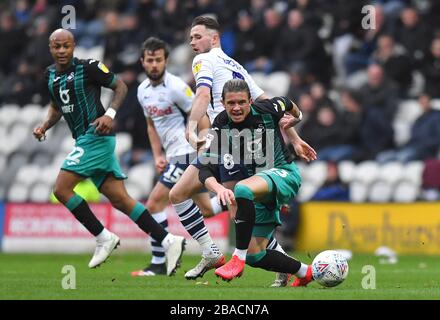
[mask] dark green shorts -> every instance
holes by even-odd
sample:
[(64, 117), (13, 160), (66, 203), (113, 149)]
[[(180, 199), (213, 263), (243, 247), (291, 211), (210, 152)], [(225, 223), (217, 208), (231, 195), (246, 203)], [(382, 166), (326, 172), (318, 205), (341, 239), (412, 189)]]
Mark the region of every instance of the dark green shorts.
[(272, 201), (275, 201), (278, 206), (280, 206), (285, 203), (287, 203), (296, 196), (301, 185), (301, 177), (298, 168), (294, 162), (281, 166), (267, 170), (261, 171), (256, 174), (256, 176), (259, 176), (266, 180), (269, 186), (270, 191), (273, 196)]
[(77, 138), (73, 151), (67, 156), (62, 165), (61, 169), (73, 172), (81, 176), (91, 179), (98, 189), (100, 187), (109, 174), (113, 175), (116, 179), (127, 179), (126, 175), (122, 171), (114, 151), (116, 142), (115, 136), (103, 136), (95, 135), (93, 131), (89, 132)]
[(280, 214), (280, 209), (283, 204), (288, 203), (291, 199), (297, 195), (301, 182), (299, 170), (295, 163), (291, 163), (286, 165), (258, 172), (256, 175), (262, 177), (267, 183), (269, 187), (270, 193), (262, 202), (255, 202), (256, 215), (255, 222), (255, 226), (253, 230), (253, 237), (259, 237), (270, 238), (276, 226), (281, 225)]
[(267, 224), (263, 225), (256, 225), (253, 227), (252, 234), (253, 237), (258, 237), (265, 238), (269, 240), (274, 232), (275, 231), (275, 227), (279, 224)]

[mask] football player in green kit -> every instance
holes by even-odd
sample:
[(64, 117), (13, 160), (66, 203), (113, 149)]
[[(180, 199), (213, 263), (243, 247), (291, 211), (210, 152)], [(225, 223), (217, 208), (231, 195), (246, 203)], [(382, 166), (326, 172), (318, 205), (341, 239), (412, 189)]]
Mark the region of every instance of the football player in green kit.
[[(277, 225), (281, 224), (279, 212), (281, 206), (296, 195), (301, 185), (301, 179), (299, 171), (284, 143), (278, 123), (286, 112), (292, 115), (291, 121), (285, 123), (283, 129), (291, 127), (301, 120), (303, 114), (294, 103), (286, 97), (279, 97), (253, 102), (246, 82), (239, 79), (226, 81), (222, 93), (222, 100), (225, 110), (218, 115), (213, 122), (208, 144), (209, 148), (201, 160), (205, 165), (200, 168), (199, 181), (217, 195), (222, 204), (229, 204), (231, 211), (236, 207), (235, 221), (236, 239), (236, 248), (230, 261), (215, 270), (215, 274), (226, 281), (241, 276), (245, 264), (270, 271), (292, 274), (297, 277), (291, 286), (306, 286), (312, 279), (311, 267), (279, 251), (267, 249), (267, 244)], [(233, 191), (221, 185), (223, 177), (235, 176), (236, 183)]]
[[(49, 36), (49, 48), (55, 63), (46, 69), (45, 75), (51, 99), (51, 103), (45, 121), (32, 132), (35, 138), (41, 141), (45, 139), (47, 131), (63, 117), (66, 121), (75, 140), (75, 148), (65, 159), (55, 182), (54, 193), (58, 200), (65, 205), (85, 228), (96, 237), (96, 250), (89, 264), (89, 268), (94, 268), (103, 263), (120, 243), (119, 237), (105, 228), (92, 212), (87, 203), (72, 190), (83, 179), (90, 178), (101, 192), (107, 197), (115, 208), (126, 214), (146, 233), (162, 244), (166, 251), (167, 263), (167, 274), (172, 275), (179, 265), (185, 243), (184, 237), (171, 235), (159, 224), (155, 221), (143, 205), (129, 196), (123, 181), (127, 177), (122, 172), (115, 155), (115, 136), (112, 130), (114, 117), (127, 92), (127, 86), (102, 63), (91, 59), (81, 60), (73, 57), (75, 45), (74, 38), (70, 31), (63, 29), (57, 29)], [(100, 101), (101, 86), (111, 88), (115, 95), (106, 111)]]

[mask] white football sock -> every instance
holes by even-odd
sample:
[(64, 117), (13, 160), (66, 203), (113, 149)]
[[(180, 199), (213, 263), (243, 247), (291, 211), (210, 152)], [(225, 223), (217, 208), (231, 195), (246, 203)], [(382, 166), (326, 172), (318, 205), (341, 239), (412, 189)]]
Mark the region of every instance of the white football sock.
[(236, 248), (234, 251), (233, 255), (239, 256), (238, 257), (239, 259), (244, 261), (246, 260), (247, 250), (248, 249), (243, 250), (239, 249)]
[(111, 236), (111, 232), (104, 228), (101, 233), (96, 236), (96, 240), (99, 242), (103, 242), (109, 240), (110, 240)]
[(224, 211), (221, 205), (219, 204), (217, 196), (216, 196), (212, 198), (211, 197), (210, 201), (213, 213), (216, 215)]
[(309, 266), (303, 263), (301, 263), (301, 266), (297, 273), (294, 275), (300, 278), (304, 278), (306, 275), (308, 267)]

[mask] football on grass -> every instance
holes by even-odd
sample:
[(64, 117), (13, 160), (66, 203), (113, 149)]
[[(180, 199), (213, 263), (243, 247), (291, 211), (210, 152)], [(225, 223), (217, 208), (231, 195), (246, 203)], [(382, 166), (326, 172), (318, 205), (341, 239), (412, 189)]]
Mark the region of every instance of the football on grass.
[(338, 252), (334, 250), (327, 250), (318, 254), (314, 259), (312, 263), (312, 273), (314, 280), (320, 284), (325, 287), (333, 287), (338, 285), (344, 281), (348, 275), (349, 269), (348, 263), (345, 257)]

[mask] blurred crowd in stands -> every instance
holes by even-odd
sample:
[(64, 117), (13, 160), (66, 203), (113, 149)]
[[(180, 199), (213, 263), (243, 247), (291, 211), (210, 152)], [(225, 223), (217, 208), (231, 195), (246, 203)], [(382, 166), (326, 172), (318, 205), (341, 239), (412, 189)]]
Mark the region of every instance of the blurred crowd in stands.
[[(109, 68), (120, 75), (130, 88), (127, 98), (117, 117), (119, 130), (132, 132), (134, 148), (149, 149), (144, 118), (136, 99), (136, 91), (142, 71), (139, 61), (139, 46), (149, 36), (155, 35), (167, 41), (173, 49), (188, 45), (189, 27), (193, 18), (201, 14), (214, 14), (222, 26), (222, 49), (241, 63), (252, 73), (257, 72), (267, 74), (280, 71), (289, 73), (290, 83), (287, 95), (299, 104), (305, 116), (299, 128), (301, 136), (317, 149), (320, 160), (333, 161), (352, 160), (357, 162), (372, 159), (382, 162), (421, 160), (438, 157), (440, 141), (440, 111), (432, 107), (432, 101), (440, 98), (440, 0), (389, 0), (367, 1), (339, 0), (184, 0), (74, 0), (70, 1), (34, 0), (18, 0), (0, 2), (0, 104), (17, 104), (22, 106), (29, 103), (47, 104), (49, 100), (43, 77), (43, 71), (52, 61), (48, 49), (48, 35), (59, 26), (63, 17), (61, 7), (72, 4), (76, 10), (76, 27), (73, 31), (77, 46), (87, 49), (99, 46), (103, 48), (103, 59)], [(410, 137), (401, 145), (397, 145), (393, 125), (400, 101), (417, 98), (420, 115), (412, 126)], [(362, 23), (366, 17), (365, 5), (374, 5), (374, 28), (363, 28)], [(190, 82), (190, 58), (183, 69), (188, 72), (184, 78)]]

